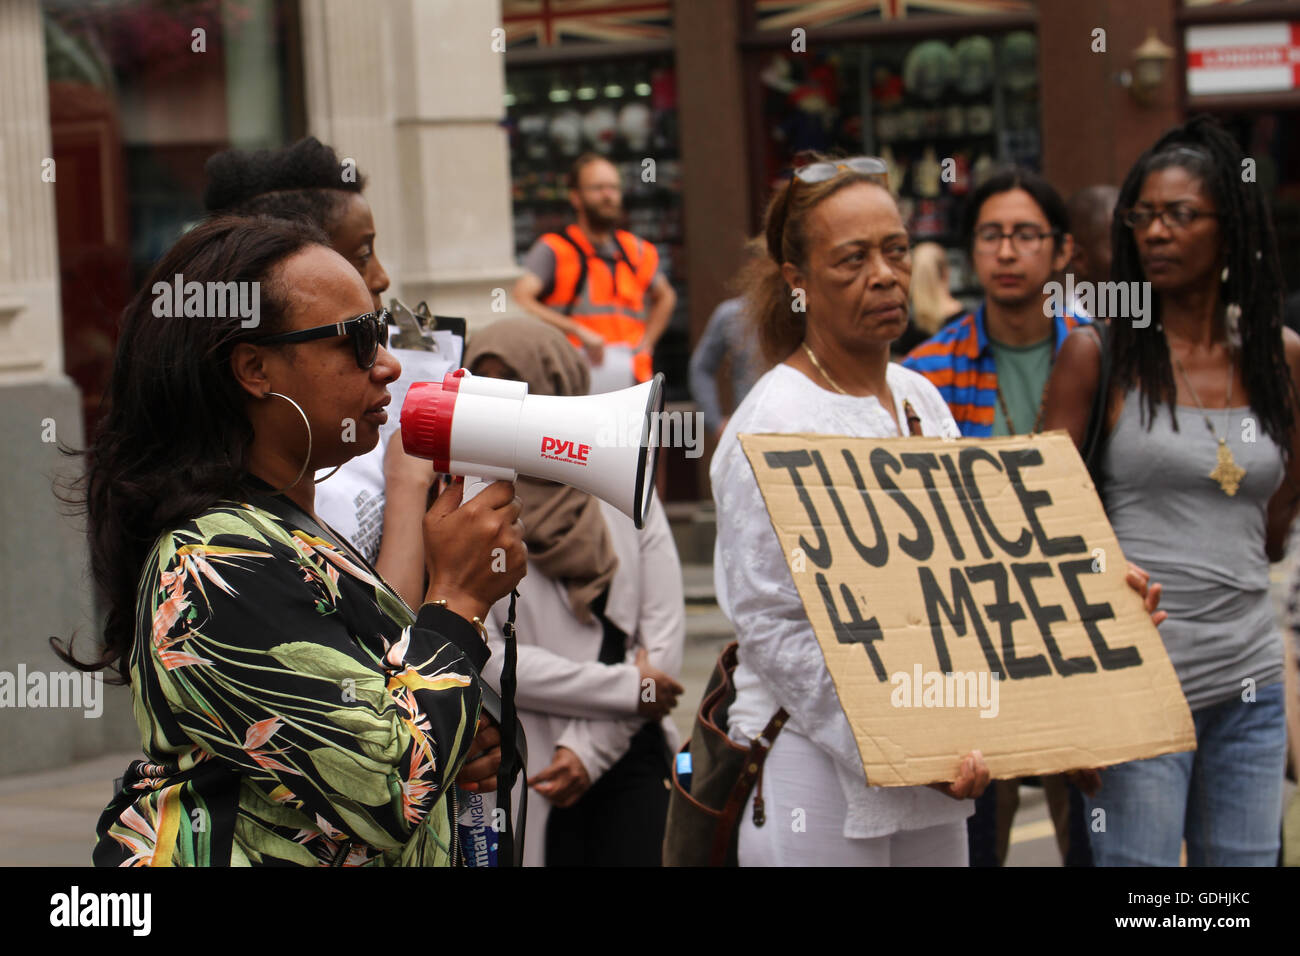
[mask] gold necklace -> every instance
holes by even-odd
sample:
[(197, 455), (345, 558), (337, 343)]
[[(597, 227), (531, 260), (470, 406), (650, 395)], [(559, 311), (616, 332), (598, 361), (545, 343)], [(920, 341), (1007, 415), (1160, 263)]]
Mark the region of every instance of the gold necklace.
[(1225, 437), (1219, 437), (1195, 390), (1192, 386), (1180, 360), (1173, 355), (1173, 361), (1204, 418), (1207, 428), (1217, 441), (1218, 445), (1216, 466), (1209, 474), (1228, 496), (1235, 496), (1246, 470), (1238, 466), (1226, 441), (1226, 437), (1230, 429), (1230, 418), (1231, 400), (1234, 372), (1232, 365), (1229, 366), (1229, 383), (1227, 393), (1225, 416)]
[[(810, 361), (831, 387), (841, 394), (850, 395), (843, 388), (838, 385), (821, 364), (807, 343), (803, 343), (802, 348)], [(905, 400), (905, 413), (910, 419), (915, 416), (918, 427), (920, 423), (919, 418), (912, 409), (910, 403)], [(894, 413), (890, 412), (890, 416), (896, 427), (900, 436), (905, 434), (901, 425), (895, 418)], [(876, 398), (883, 409), (886, 403), (873, 393), (872, 397)]]
[(843, 388), (839, 386), (824, 368), (811, 349), (806, 343), (802, 343), (802, 348), (813, 365), (825, 379), (835, 390), (841, 394), (848, 394)]

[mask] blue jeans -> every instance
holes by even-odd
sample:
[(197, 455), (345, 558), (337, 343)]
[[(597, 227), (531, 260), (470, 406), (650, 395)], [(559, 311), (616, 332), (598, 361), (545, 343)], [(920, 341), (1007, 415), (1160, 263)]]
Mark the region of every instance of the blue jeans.
[(1283, 683), (1257, 689), (1254, 703), (1235, 698), (1192, 712), (1198, 749), (1115, 765), (1101, 771), (1102, 787), (1095, 797), (1087, 798), (1087, 823), (1096, 866), (1179, 866), (1182, 839), (1186, 839), (1189, 866), (1276, 866), (1278, 861), (1286, 739)]

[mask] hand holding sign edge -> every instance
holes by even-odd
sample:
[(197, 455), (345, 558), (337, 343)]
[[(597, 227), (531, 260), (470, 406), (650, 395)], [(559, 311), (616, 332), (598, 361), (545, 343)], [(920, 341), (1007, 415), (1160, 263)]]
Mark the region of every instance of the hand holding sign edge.
[(928, 784), (928, 786), (956, 800), (973, 799), (982, 795), (990, 782), (990, 773), (981, 751), (973, 750), (964, 757), (957, 777), (954, 781)]

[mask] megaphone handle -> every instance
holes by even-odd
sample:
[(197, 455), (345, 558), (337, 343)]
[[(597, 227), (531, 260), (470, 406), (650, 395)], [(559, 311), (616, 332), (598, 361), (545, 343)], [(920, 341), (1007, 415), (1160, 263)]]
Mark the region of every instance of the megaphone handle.
[(462, 504), (470, 500), (490, 485), (492, 481), (474, 476), (465, 475), (464, 478), (464, 489), (462, 499)]

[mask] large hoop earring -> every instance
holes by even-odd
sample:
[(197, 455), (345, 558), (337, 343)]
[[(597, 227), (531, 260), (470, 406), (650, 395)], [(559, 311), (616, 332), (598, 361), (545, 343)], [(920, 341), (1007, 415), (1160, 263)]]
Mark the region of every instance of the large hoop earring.
[(292, 482), (283, 488), (276, 490), (274, 494), (283, 494), (293, 487), (297, 485), (305, 473), (310, 462), (313, 445), (312, 432), (308, 418), (299, 404), (292, 398), (282, 393), (271, 391), (264, 397), (276, 396), (286, 400), (294, 407), (304, 422), (307, 429), (308, 439), (307, 455), (302, 466)]

